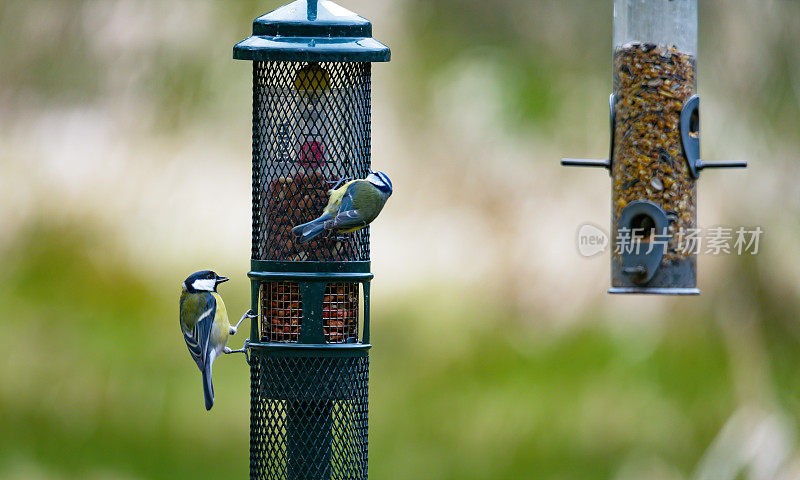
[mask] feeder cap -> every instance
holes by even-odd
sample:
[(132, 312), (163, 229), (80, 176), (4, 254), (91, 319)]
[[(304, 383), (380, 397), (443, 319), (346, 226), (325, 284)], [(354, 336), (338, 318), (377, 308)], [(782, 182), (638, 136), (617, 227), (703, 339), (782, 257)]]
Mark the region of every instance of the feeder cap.
[(253, 25), (253, 35), (234, 46), (233, 59), (260, 61), (279, 61), (384, 62), (390, 60), (390, 49), (372, 37), (372, 26), (370, 21), (328, 0), (297, 0), (254, 20)]

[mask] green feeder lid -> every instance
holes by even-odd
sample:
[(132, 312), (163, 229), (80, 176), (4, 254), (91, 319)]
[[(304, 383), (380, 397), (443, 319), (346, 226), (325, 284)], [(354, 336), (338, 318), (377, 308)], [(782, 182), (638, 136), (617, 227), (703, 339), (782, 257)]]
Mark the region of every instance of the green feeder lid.
[(369, 62), (385, 62), (390, 60), (390, 49), (372, 37), (372, 26), (368, 20), (328, 0), (297, 0), (254, 20), (252, 36), (234, 46), (233, 59), (258, 61)]

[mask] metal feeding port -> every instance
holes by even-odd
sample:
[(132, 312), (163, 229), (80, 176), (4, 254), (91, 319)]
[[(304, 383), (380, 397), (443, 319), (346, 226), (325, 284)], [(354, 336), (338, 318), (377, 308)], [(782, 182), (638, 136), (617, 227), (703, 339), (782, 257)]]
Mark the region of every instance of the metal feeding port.
[(367, 479), (367, 404), (371, 274), (368, 227), (346, 234), (323, 235), (305, 243), (296, 241), (291, 229), (320, 216), (328, 201), (328, 192), (350, 179), (365, 178), (370, 171), (371, 63), (389, 61), (389, 48), (373, 39), (369, 21), (331, 2), (298, 0), (254, 20), (252, 36), (234, 46), (234, 58), (253, 61), (252, 219), (251, 302), (260, 319), (252, 324), (249, 347), (251, 375), (250, 479)]
[(611, 293), (699, 294), (696, 284), (696, 251), (685, 242), (686, 237), (696, 231), (697, 181), (701, 169), (747, 167), (745, 162), (704, 163), (700, 158), (699, 135), (699, 98), (696, 93), (697, 0), (614, 0), (613, 93), (610, 98), (611, 147), (609, 160), (562, 159), (562, 165), (608, 168), (612, 180), (611, 233)]
[[(260, 311), (263, 315), (261, 325), (261, 342), (298, 343), (303, 317), (302, 301), (298, 282), (267, 282), (261, 284), (260, 298), (261, 302)], [(322, 306), (322, 315), (325, 343), (355, 343), (358, 339), (359, 307), (359, 283), (328, 283), (325, 288)]]

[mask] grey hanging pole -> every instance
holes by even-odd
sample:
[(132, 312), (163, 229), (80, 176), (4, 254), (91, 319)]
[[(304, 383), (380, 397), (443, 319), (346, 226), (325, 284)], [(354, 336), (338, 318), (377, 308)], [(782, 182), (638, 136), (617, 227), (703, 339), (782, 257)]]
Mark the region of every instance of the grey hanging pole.
[(317, 17), (318, 5), (318, 0), (307, 0), (307, 17), (309, 21), (315, 21)]

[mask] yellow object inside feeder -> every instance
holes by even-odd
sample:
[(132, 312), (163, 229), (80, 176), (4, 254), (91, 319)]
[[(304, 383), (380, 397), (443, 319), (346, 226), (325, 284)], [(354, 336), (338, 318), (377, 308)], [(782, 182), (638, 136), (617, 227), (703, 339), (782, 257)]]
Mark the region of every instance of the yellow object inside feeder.
[(324, 68), (320, 67), (318, 63), (310, 63), (298, 70), (295, 80), (295, 89), (299, 91), (304, 91), (308, 92), (315, 91), (326, 91), (330, 89), (329, 74)]

